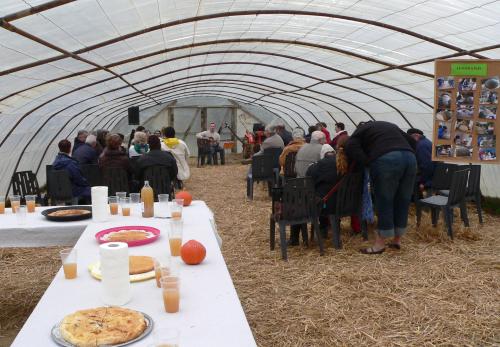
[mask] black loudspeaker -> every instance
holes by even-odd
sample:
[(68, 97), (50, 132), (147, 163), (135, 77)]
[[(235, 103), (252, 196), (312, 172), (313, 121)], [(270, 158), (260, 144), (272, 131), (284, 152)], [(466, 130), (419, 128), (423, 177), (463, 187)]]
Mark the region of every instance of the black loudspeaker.
[(131, 125), (138, 125), (140, 124), (139, 113), (139, 108), (138, 106), (134, 106), (129, 108), (128, 109), (128, 124)]

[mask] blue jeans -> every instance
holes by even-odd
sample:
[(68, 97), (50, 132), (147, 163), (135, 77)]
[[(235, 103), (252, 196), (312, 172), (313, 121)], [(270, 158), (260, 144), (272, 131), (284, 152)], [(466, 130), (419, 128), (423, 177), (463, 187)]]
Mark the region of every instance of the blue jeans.
[(385, 154), (374, 161), (370, 166), (370, 171), (371, 181), (375, 199), (375, 205), (378, 216), (378, 231), (380, 236), (385, 238), (403, 235), (406, 231), (409, 206), (414, 187), (417, 165), (415, 155), (409, 151), (394, 151)]

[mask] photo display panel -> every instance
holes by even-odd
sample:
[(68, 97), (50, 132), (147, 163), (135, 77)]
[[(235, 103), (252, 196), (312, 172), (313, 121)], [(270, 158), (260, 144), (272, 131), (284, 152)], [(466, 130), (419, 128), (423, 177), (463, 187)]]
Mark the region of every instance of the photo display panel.
[(497, 153), (498, 148), (497, 139), (499, 128), (499, 117), (498, 98), (500, 91), (500, 60), (435, 60), (435, 98), (433, 120), (433, 160), (437, 161), (498, 164)]

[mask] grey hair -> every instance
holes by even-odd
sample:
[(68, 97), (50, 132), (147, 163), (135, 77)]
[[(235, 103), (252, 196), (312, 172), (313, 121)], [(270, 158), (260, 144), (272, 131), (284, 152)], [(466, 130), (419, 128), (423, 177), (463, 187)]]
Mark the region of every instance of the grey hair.
[(281, 118), (277, 118), (273, 120), (270, 124), (274, 126), (276, 128), (285, 128), (285, 123)]
[(88, 134), (88, 131), (84, 129), (82, 129), (78, 131), (77, 136), (79, 136), (84, 134)]
[(273, 134), (275, 133), (276, 128), (274, 124), (271, 123), (269, 124), (265, 127), (265, 131)]
[(296, 128), (292, 131), (292, 135), (293, 139), (304, 139), (305, 133), (303, 129), (301, 128)]
[(87, 136), (85, 143), (90, 144), (91, 144), (91, 145), (96, 143), (97, 141), (97, 139), (95, 135), (90, 134), (90, 135)]
[(321, 131), (317, 131), (319, 130), (315, 131), (311, 134), (311, 143), (320, 143), (320, 139), (321, 140), (325, 138), (325, 134)]

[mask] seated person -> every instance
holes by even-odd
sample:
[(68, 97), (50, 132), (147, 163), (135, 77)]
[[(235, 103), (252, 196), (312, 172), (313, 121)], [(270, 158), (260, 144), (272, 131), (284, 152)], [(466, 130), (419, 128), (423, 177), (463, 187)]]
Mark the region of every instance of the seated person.
[(284, 147), (284, 143), (281, 137), (276, 133), (276, 128), (271, 124), (265, 127), (265, 134), (266, 138), (262, 143), (259, 152), (255, 153), (254, 156), (262, 155), (266, 149), (275, 148), (279, 148), (283, 149)]
[(64, 170), (68, 172), (72, 187), (72, 192), (73, 198), (79, 199), (83, 198), (86, 202), (90, 202), (91, 191), (90, 186), (87, 181), (84, 177), (80, 169), (78, 161), (72, 158), (69, 154), (71, 151), (71, 143), (67, 140), (62, 140), (58, 143), (59, 151), (53, 163), (53, 170)]
[(284, 170), (287, 155), (291, 153), (296, 153), (305, 143), (304, 134), (304, 130), (301, 128), (295, 128), (292, 133), (292, 141), (289, 142), (284, 148), (282, 153), (279, 158), (280, 167)]
[(126, 153), (121, 150), (122, 140), (118, 134), (109, 134), (106, 138), (106, 146), (98, 160), (98, 164), (101, 169), (110, 168), (120, 168), (124, 169), (127, 173), (130, 180), (132, 173), (132, 168)]
[(147, 168), (156, 166), (161, 167), (167, 167), (169, 174), (170, 182), (174, 182), (177, 176), (178, 170), (177, 166), (176, 161), (172, 154), (168, 152), (161, 150), (161, 142), (159, 138), (155, 135), (151, 135), (148, 139), (148, 143), (150, 150), (149, 152), (144, 154), (137, 160), (136, 165), (136, 175), (142, 183), (143, 179), (144, 173)]
[(190, 169), (188, 163), (188, 159), (190, 155), (189, 149), (186, 143), (180, 139), (176, 138), (176, 133), (174, 127), (164, 127), (162, 131), (164, 138), (161, 144), (162, 150), (167, 151), (172, 154), (176, 161), (178, 171), (177, 174), (177, 178), (178, 188), (181, 188), (183, 180), (184, 181), (190, 178)]
[(96, 149), (97, 144), (96, 135), (88, 135), (86, 139), (84, 144), (80, 145), (76, 150), (74, 148), (72, 157), (78, 161), (82, 165), (97, 164), (98, 158), (98, 153)]
[(281, 119), (274, 119), (271, 124), (275, 126), (275, 131), (282, 139), (284, 143), (284, 146), (287, 146), (293, 139), (292, 134), (286, 129), (284, 121)]
[(308, 167), (312, 164), (320, 160), (320, 154), (323, 144), (325, 144), (326, 140), (325, 134), (323, 132), (316, 130), (311, 134), (311, 138), (310, 143), (307, 143), (302, 146), (297, 153), (295, 167), (298, 178), (305, 177)]
[(145, 153), (149, 151), (148, 141), (148, 137), (146, 133), (140, 131), (136, 131), (134, 135), (134, 140), (133, 138), (132, 144), (129, 149), (129, 157), (131, 158), (140, 156)]
[(209, 163), (211, 166), (213, 158), (215, 158), (215, 163), (217, 163), (217, 159), (216, 154), (219, 153), (221, 160), (221, 165), (224, 165), (225, 161), (225, 156), (224, 149), (220, 145), (220, 136), (215, 130), (216, 125), (212, 121), (209, 126), (208, 130), (199, 133), (195, 136), (200, 139), (210, 139), (210, 148)]

